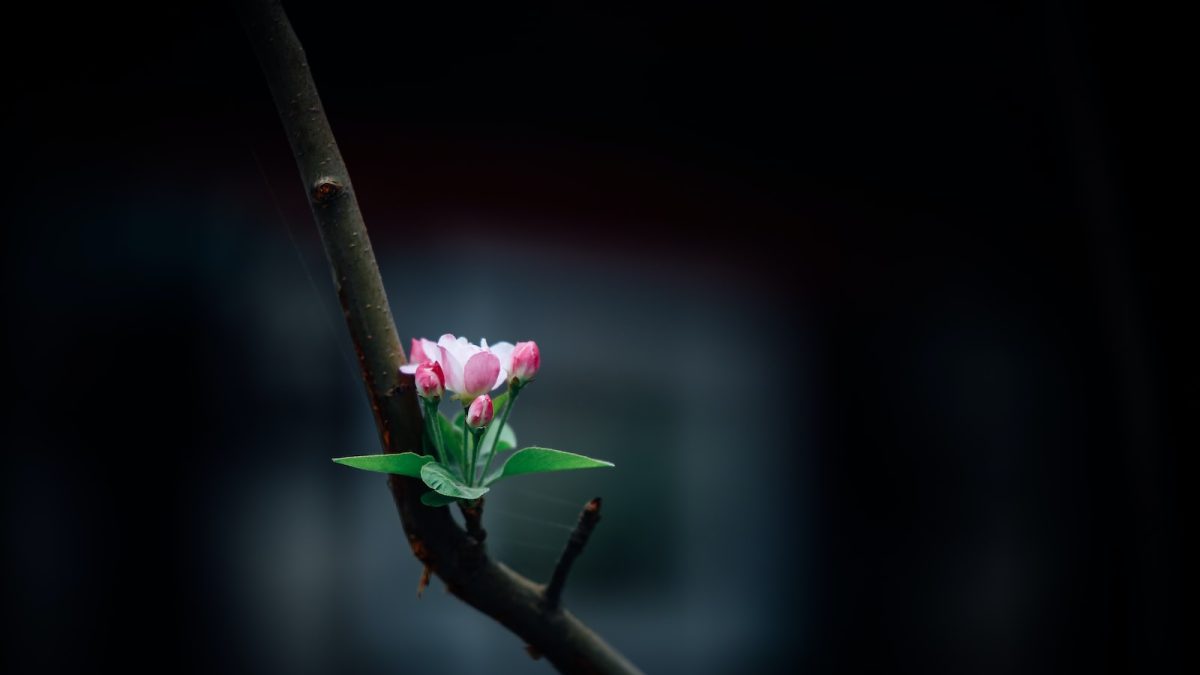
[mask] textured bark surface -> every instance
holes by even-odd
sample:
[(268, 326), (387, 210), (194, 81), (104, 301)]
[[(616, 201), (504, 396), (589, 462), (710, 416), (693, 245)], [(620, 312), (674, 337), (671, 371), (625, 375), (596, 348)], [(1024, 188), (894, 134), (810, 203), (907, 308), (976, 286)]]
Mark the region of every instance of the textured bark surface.
[[(330, 265), (335, 286), (353, 342), (384, 452), (420, 451), (422, 429), (421, 415), (412, 379), (398, 373), (405, 358), (353, 186), (326, 117), (301, 46), (279, 2), (272, 0), (245, 0), (238, 3), (240, 14), (265, 76), (290, 143)], [(477, 518), (469, 534), (455, 523), (448, 508), (428, 508), (418, 500), (425, 487), (415, 479), (392, 475), (387, 480), (414, 555), (444, 581), (451, 592), (470, 605), (500, 622), (526, 642), (531, 655), (544, 656), (563, 673), (636, 673), (641, 672), (571, 614), (546, 601), (544, 588), (488, 557)]]

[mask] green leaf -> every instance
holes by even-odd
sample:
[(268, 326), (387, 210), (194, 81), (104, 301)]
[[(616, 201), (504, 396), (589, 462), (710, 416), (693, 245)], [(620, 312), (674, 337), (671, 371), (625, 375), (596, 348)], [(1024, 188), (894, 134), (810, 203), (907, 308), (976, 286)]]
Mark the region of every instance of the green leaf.
[(450, 505), (459, 499), (440, 494), (434, 491), (429, 491), (421, 495), (421, 502), (427, 506), (434, 507), (440, 507)]
[(593, 459), (582, 455), (541, 447), (527, 447), (511, 455), (500, 468), (485, 480), (485, 486), (495, 481), (515, 475), (590, 468), (613, 467), (612, 463), (602, 460)]
[(456, 462), (461, 463), (463, 445), (461, 423), (455, 425), (443, 415), (439, 413), (438, 420), (441, 427), (442, 438), (447, 455), (448, 460), (452, 459)]
[(436, 462), (429, 462), (420, 469), (420, 476), (425, 484), (438, 493), (450, 497), (464, 499), (477, 499), (490, 489), (486, 487), (472, 487), (465, 484), (448, 468)]
[(433, 461), (434, 457), (408, 452), (403, 453), (366, 455), (335, 458), (331, 461), (337, 463), (363, 470), (416, 477), (420, 477), (422, 468), (426, 464)]

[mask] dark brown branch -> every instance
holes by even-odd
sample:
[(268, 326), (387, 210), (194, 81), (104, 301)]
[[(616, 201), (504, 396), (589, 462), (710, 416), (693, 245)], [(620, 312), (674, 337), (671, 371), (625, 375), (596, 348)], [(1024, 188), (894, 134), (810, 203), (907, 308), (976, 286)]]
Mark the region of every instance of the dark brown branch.
[(487, 533), (482, 526), (482, 522), (484, 503), (484, 499), (481, 498), (469, 506), (460, 504), (466, 527), (467, 534), (478, 542), (482, 542), (486, 539)]
[(557, 610), (566, 579), (575, 560), (582, 552), (596, 525), (600, 519), (601, 498), (597, 497), (587, 503), (581, 513), (578, 523), (572, 532), (556, 566), (544, 594), (544, 607), (549, 611)]
[[(368, 398), (385, 453), (420, 449), (422, 428), (420, 412), (411, 377), (402, 377), (397, 370), (405, 360), (375, 259), (350, 179), (325, 115), (302, 48), (278, 0), (242, 0), (237, 3), (246, 31), (258, 58), (292, 148), (330, 264), (334, 282), (360, 364)], [(452, 519), (448, 508), (425, 508), (418, 499), (425, 486), (415, 479), (389, 475), (388, 483), (414, 555), (445, 582), (450, 592), (507, 627), (564, 673), (628, 674), (641, 672), (567, 611), (544, 611), (542, 588), (487, 556), (483, 541), (464, 532)]]

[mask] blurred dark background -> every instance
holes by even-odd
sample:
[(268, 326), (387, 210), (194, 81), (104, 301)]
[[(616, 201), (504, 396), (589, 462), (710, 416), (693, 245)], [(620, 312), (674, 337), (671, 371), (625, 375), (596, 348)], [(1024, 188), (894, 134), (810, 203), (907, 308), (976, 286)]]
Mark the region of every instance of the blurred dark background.
[[(540, 341), (545, 370), (512, 419), (523, 440), (613, 459), (618, 469), (515, 480), (488, 498), (492, 551), (527, 575), (545, 580), (580, 504), (602, 494), (607, 514), (567, 588), (566, 604), (649, 672), (1173, 672), (1182, 653), (1182, 451), (1194, 449), (1198, 402), (1193, 254), (1160, 206), (1150, 153), (1164, 137), (1159, 63), (1171, 51), (1149, 9), (1075, 3), (805, 3), (786, 10), (745, 4), (371, 3), (287, 2), (367, 217), (401, 334)], [(418, 572), (381, 479), (330, 464), (331, 456), (374, 451), (374, 433), (293, 160), (253, 56), (227, 4), (6, 8), (4, 263), (3, 591), (5, 672), (93, 671), (113, 666), (211, 672), (549, 672), (513, 636), (434, 586), (417, 601)]]

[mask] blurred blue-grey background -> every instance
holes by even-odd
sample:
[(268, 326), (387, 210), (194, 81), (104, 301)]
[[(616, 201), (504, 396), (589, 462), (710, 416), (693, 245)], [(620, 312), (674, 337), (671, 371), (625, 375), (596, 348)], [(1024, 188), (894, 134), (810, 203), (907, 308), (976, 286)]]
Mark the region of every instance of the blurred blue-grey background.
[[(531, 578), (545, 580), (584, 501), (602, 495), (605, 516), (567, 586), (565, 604), (649, 673), (866, 672), (1171, 672), (1181, 653), (1179, 450), (1195, 446), (1196, 332), (1183, 328), (1185, 249), (1150, 208), (1140, 116), (1153, 94), (1125, 48), (1142, 15), (1067, 2), (990, 5), (843, 3), (780, 8), (704, 3), (628, 7), (543, 3), (394, 6), (287, 2), (362, 203), (401, 335), (539, 341), (545, 366), (512, 418), (521, 440), (607, 458), (618, 468), (512, 480), (488, 496), (490, 552)], [(4, 314), (4, 672), (50, 672), (145, 667), (166, 671), (286, 673), (549, 673), (510, 633), (447, 594), (438, 580), (417, 599), (419, 572), (381, 477), (331, 465), (329, 457), (375, 451), (377, 441), (301, 185), (257, 65), (227, 5), (14, 9), (7, 24), (37, 37), (34, 48), (6, 42), (8, 147), (3, 234)]]

